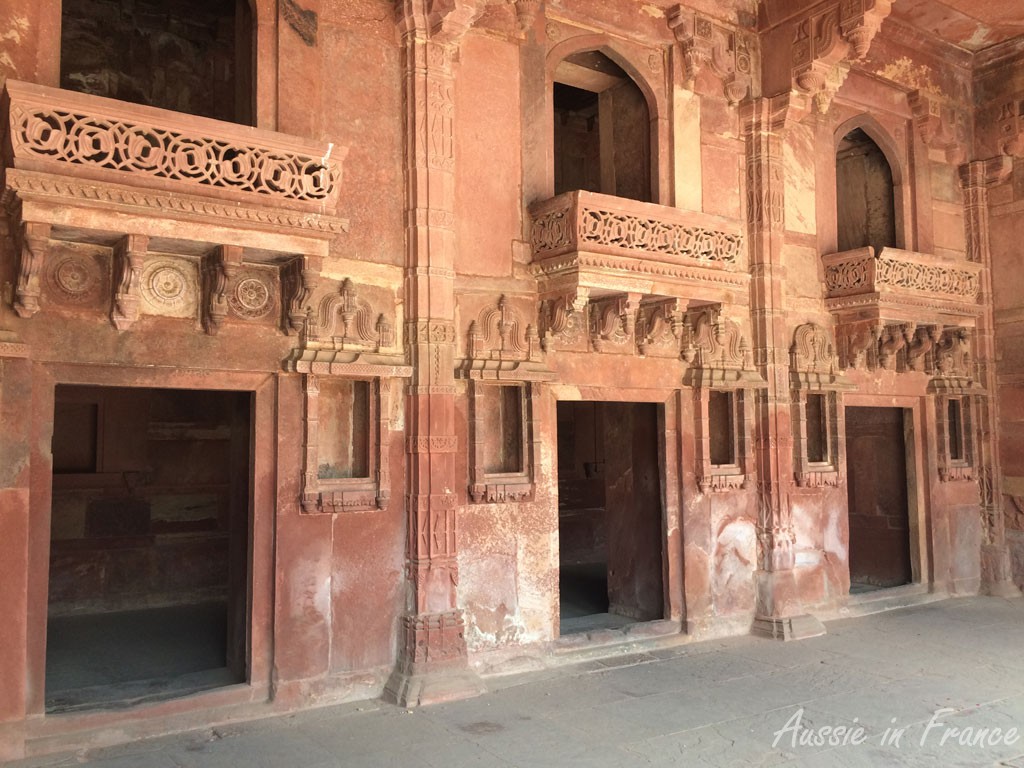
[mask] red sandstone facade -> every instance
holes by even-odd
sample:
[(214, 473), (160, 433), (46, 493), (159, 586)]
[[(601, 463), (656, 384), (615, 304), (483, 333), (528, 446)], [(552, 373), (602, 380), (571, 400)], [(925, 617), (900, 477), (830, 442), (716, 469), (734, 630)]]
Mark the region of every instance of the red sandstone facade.
[[(1024, 232), (1024, 23), (1017, 4), (862, 0), (654, 3), (571, 0), (253, 0), (208, 23), (216, 39), (190, 30), (206, 18), (183, 2), (132, 17), (117, 3), (9, 0), (0, 11), (2, 210), (0, 227), (0, 760), (333, 701), (381, 696), (409, 705), (475, 694), (484, 676), (547, 664), (560, 647), (676, 634), (696, 638), (751, 631), (781, 639), (811, 636), (858, 603), (850, 586), (907, 584), (904, 594), (1017, 594), (1024, 583), (1024, 312), (1018, 256)], [(210, 599), (225, 599), (228, 685), (115, 710), (53, 707), (47, 688), (47, 627), (52, 618)], [(608, 612), (630, 623), (586, 634), (564, 633), (567, 572), (596, 561), (605, 570)], [(115, 48), (148, 61), (133, 67), (101, 57)]]

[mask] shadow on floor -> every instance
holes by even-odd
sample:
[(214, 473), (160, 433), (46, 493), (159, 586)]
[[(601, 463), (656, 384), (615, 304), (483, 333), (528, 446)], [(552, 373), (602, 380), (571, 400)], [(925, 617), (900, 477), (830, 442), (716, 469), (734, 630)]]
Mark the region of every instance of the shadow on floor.
[(62, 712), (94, 707), (127, 706), (141, 702), (173, 697), (239, 682), (226, 667), (226, 605), (223, 601), (194, 605), (98, 614), (52, 617), (47, 624), (46, 707), (48, 712)]

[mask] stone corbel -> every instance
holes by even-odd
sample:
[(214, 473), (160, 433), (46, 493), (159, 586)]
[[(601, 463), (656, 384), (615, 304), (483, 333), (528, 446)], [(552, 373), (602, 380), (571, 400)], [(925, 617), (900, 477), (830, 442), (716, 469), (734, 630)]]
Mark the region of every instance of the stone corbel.
[(933, 94), (917, 90), (908, 94), (908, 102), (914, 117), (914, 122), (926, 146), (944, 151), (948, 163), (961, 164), (966, 157), (965, 140), (962, 127), (966, 117), (962, 111)]
[(204, 330), (211, 335), (215, 335), (228, 312), (227, 288), (242, 262), (242, 248), (238, 246), (220, 245), (204, 257), (202, 267), (203, 317)]
[(937, 325), (926, 325), (918, 328), (907, 349), (907, 365), (910, 370), (917, 372), (924, 372), (927, 367), (926, 362), (930, 353), (942, 336), (942, 327)]
[(282, 324), (286, 333), (303, 333), (307, 317), (313, 312), (309, 302), (319, 283), (322, 258), (313, 256), (304, 256), (293, 260), (283, 267), (281, 276), (283, 317)]
[(751, 86), (753, 57), (751, 53), (752, 38), (737, 29), (726, 28), (682, 5), (670, 7), (666, 15), (668, 25), (679, 44), (684, 57), (687, 80), (691, 88), (701, 69), (707, 65), (722, 82), (725, 95), (730, 105), (735, 105), (748, 95)]
[(521, 34), (526, 34), (532, 26), (540, 10), (541, 4), (541, 0), (515, 0), (514, 7), (518, 28)]
[(679, 357), (685, 327), (684, 302), (678, 299), (659, 300), (642, 304), (636, 332), (637, 351), (641, 357), (652, 355)]
[(13, 308), (21, 318), (30, 318), (40, 309), (41, 277), (49, 245), (51, 224), (27, 221), (22, 223), (17, 235), (20, 254), (18, 273), (14, 296)]
[(1015, 97), (999, 105), (997, 113), (995, 117), (996, 129), (999, 136), (999, 150), (1005, 155), (1024, 159), (1024, 99), (1018, 93)]
[(427, 20), (432, 40), (438, 43), (457, 45), (461, 39), (483, 13), (486, 7), (484, 0), (430, 0)]
[(608, 351), (612, 348), (626, 347), (634, 338), (637, 310), (639, 306), (640, 294), (628, 293), (602, 299), (590, 304), (590, 340), (592, 349), (597, 352)]
[(898, 353), (905, 348), (914, 340), (916, 329), (915, 322), (886, 326), (882, 336), (879, 349), (879, 363), (882, 368), (888, 370), (895, 370)]
[(891, 0), (840, 0), (797, 23), (794, 39), (792, 60), (793, 64), (792, 79), (797, 89), (811, 96), (819, 113), (827, 112), (836, 93), (848, 74), (850, 61), (861, 59), (866, 55), (881, 24), (891, 11)]
[(540, 341), (541, 347), (545, 353), (555, 350), (557, 343), (565, 346), (572, 345), (580, 340), (585, 326), (585, 312), (589, 299), (589, 288), (577, 288), (576, 290), (544, 301), (541, 306), (540, 323), (542, 330)]
[(139, 317), (139, 308), (141, 292), (141, 277), (145, 258), (149, 244), (149, 237), (140, 235), (125, 235), (113, 249), (113, 264), (115, 283), (110, 314), (111, 322), (117, 330), (122, 331), (129, 329)]

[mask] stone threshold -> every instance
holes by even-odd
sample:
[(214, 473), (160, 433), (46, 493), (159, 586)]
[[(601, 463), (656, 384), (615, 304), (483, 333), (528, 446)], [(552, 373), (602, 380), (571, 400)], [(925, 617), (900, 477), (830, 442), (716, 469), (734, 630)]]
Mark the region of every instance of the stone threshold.
[(849, 596), (846, 606), (839, 608), (835, 615), (828, 618), (832, 619), (860, 617), (892, 610), (923, 605), (947, 599), (951, 596), (945, 591), (933, 591), (932, 585), (921, 583), (913, 583)]

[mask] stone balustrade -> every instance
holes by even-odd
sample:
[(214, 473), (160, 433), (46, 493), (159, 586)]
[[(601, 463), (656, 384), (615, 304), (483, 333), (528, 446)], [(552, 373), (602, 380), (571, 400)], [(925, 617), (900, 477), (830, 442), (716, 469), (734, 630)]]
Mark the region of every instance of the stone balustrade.
[(155, 189), (254, 202), (330, 214), (334, 212), (339, 194), (345, 150), (326, 143), (56, 88), (7, 80), (1, 107), (6, 137), (2, 148), (4, 167)]

